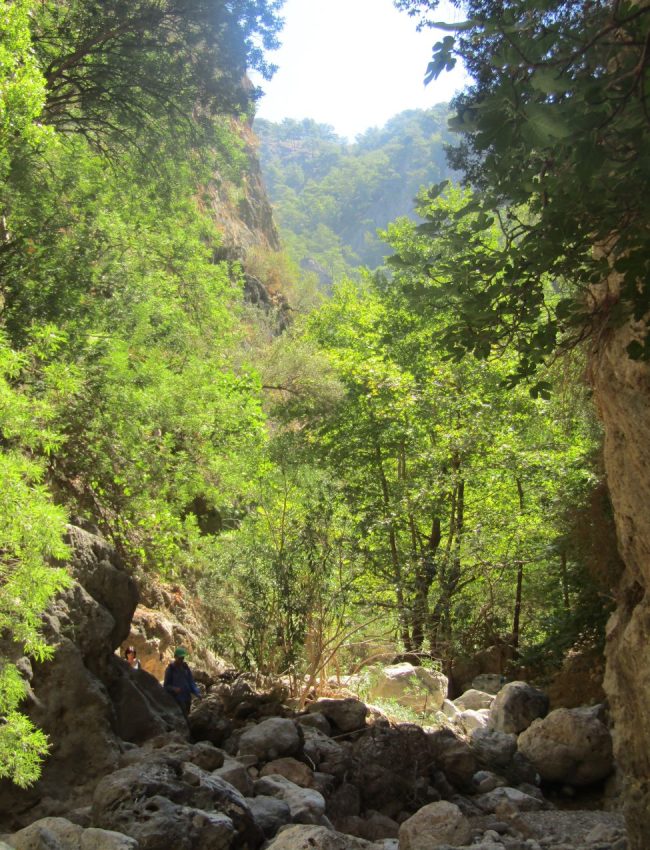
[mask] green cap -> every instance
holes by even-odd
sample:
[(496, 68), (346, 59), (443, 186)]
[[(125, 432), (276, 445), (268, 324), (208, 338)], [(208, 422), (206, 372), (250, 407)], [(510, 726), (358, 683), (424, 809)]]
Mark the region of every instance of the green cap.
[(188, 652), (187, 651), (184, 647), (180, 646), (175, 649), (174, 656), (177, 658), (182, 658), (186, 656), (187, 656)]

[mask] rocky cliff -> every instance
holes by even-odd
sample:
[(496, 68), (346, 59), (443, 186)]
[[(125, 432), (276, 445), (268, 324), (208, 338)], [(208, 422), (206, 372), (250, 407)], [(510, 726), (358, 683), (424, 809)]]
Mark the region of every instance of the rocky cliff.
[[(638, 850), (646, 849), (650, 827), (650, 658), (647, 651), (650, 641), (650, 514), (648, 510), (650, 503), (650, 367), (647, 363), (630, 360), (625, 349), (631, 341), (644, 338), (648, 328), (645, 322), (628, 322), (601, 335), (591, 353), (591, 374), (596, 400), (605, 428), (605, 460), (614, 511), (620, 550), (626, 569), (617, 592), (617, 608), (608, 625), (605, 688), (611, 705), (616, 753), (625, 783), (624, 791), (632, 846)], [(606, 296), (616, 299), (616, 284), (611, 282)]]

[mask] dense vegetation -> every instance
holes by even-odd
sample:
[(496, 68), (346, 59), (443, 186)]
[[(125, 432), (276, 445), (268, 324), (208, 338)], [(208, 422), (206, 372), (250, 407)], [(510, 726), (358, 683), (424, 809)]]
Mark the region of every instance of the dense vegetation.
[[(251, 95), (239, 84), (247, 63), (267, 71), (261, 49), (274, 43), (278, 3), (246, 0), (226, 4), (207, 0), (117, 2), (17, 0), (0, 13), (0, 105), (0, 625), (4, 637), (39, 659), (49, 652), (39, 635), (39, 616), (50, 595), (66, 584), (64, 526), (70, 516), (91, 519), (113, 541), (130, 569), (175, 578), (195, 589), (214, 625), (212, 644), (239, 663), (292, 676), (297, 693), (307, 691), (331, 666), (363, 657), (378, 645), (423, 652), (444, 665), (496, 642), (507, 646), (516, 665), (534, 656), (557, 663), (563, 650), (581, 640), (598, 643), (606, 605), (587, 569), (597, 565), (605, 589), (615, 565), (606, 544), (595, 555), (592, 533), (611, 534), (605, 499), (600, 505), (599, 433), (582, 386), (583, 354), (561, 317), (576, 316), (568, 263), (581, 251), (579, 284), (589, 280), (587, 234), (603, 235), (576, 212), (553, 264), (524, 265), (526, 243), (547, 253), (558, 218), (537, 195), (538, 173), (526, 198), (490, 177), (503, 144), (528, 144), (526, 110), (491, 147), (481, 130), (456, 157), (475, 183), (474, 191), (421, 192), (415, 221), (402, 217), (421, 184), (446, 176), (439, 146), (445, 109), (399, 115), (386, 129), (368, 132), (351, 149), (318, 125), (262, 125), (271, 189), (282, 197), (290, 259), (258, 249), (234, 263), (213, 213), (213, 182), (237, 202), (247, 161), (237, 118), (252, 112)], [(0, 773), (23, 785), (33, 780), (48, 743), (19, 710), (24, 689), (8, 648), (0, 672)], [(286, 331), (243, 303), (245, 273), (302, 306)], [(475, 58), (478, 84), (459, 104), (484, 115), (473, 102), (499, 95), (498, 64), (480, 65), (497, 36), (486, 23), (489, 45)], [(308, 256), (338, 279), (324, 302), (292, 263)], [(563, 138), (543, 129), (543, 141), (561, 146), (566, 169), (555, 175), (552, 159), (541, 171), (559, 187), (570, 172)], [(362, 261), (373, 267), (392, 252), (390, 270), (342, 274)], [(639, 259), (632, 227), (623, 244), (633, 269)], [(543, 360), (559, 341), (569, 351), (563, 360)], [(438, 65), (452, 61), (450, 40), (436, 51)], [(533, 85), (538, 101), (564, 102)], [(386, 224), (381, 244), (364, 234)], [(536, 369), (534, 388), (512, 379), (532, 373)], [(401, 3), (427, 12), (432, 3)], [(640, 216), (637, 192), (630, 211)]]
[(336, 135), (332, 128), (310, 120), (298, 121), (286, 119), (279, 125), (258, 118), (254, 126), (260, 141), (260, 157), (269, 194), (286, 247), (295, 261), (318, 271), (326, 284), (361, 265), (375, 268), (381, 264), (389, 249), (377, 236), (377, 230), (398, 217), (415, 214), (415, 198), (420, 189), (449, 177), (451, 173), (445, 158), (444, 145), (453, 139), (447, 127), (448, 108), (444, 103), (429, 110), (410, 110), (397, 115), (383, 127), (367, 130), (351, 144)]

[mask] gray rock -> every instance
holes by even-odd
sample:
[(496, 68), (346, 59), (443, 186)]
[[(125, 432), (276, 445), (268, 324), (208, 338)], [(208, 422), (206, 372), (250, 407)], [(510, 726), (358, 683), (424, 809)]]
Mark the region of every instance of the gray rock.
[(254, 820), (262, 830), (267, 839), (273, 838), (281, 827), (291, 822), (291, 813), (289, 805), (285, 800), (275, 797), (259, 795), (258, 796), (249, 798), (246, 801), (252, 813)]
[(325, 735), (330, 736), (331, 734), (331, 726), (327, 718), (323, 713), (316, 711), (297, 717), (297, 722), (302, 726), (315, 728)]
[(492, 813), (496, 812), (498, 806), (505, 802), (510, 804), (515, 807), (518, 811), (538, 811), (546, 806), (544, 801), (511, 787), (498, 787), (491, 791), (476, 798), (476, 804), (485, 812)]
[(548, 710), (549, 702), (548, 697), (540, 690), (524, 682), (512, 682), (505, 685), (498, 693), (492, 706), (490, 715), (489, 726), (499, 731), (507, 733), (518, 734), (527, 729), (534, 720), (545, 716)]
[(459, 720), (460, 722), (467, 732), (471, 733), (475, 730), (486, 728), (488, 723), (490, 714), (489, 709), (483, 709), (479, 710), (463, 710), (460, 715)]
[(254, 783), (246, 766), (236, 759), (226, 755), (223, 765), (219, 768), (213, 771), (213, 775), (220, 778), (234, 787), (243, 795), (247, 797), (253, 795)]
[(364, 728), (368, 711), (367, 706), (362, 702), (354, 698), (336, 699), (321, 698), (310, 704), (307, 711), (311, 714), (318, 713), (322, 714), (343, 733), (354, 731)]
[(291, 817), (294, 822), (304, 824), (318, 824), (325, 812), (326, 805), (324, 797), (317, 791), (300, 787), (284, 777), (279, 775), (272, 775), (258, 779), (255, 783), (255, 794), (275, 797), (285, 801), (288, 805), (291, 813)]
[(534, 766), (544, 780), (564, 783), (574, 786), (584, 786), (603, 779), (613, 771), (612, 742), (610, 732), (600, 719), (598, 706), (593, 708), (557, 709), (544, 718), (536, 721), (518, 738), (518, 749)]
[(492, 728), (482, 728), (474, 730), (470, 738), (470, 748), (482, 765), (492, 769), (501, 769), (510, 764), (517, 749), (517, 739), (515, 735), (502, 732)]
[(292, 755), (299, 751), (302, 743), (302, 739), (299, 729), (294, 721), (286, 718), (272, 717), (246, 729), (240, 737), (238, 747), (238, 755), (254, 755), (258, 762), (271, 760), (283, 756)]

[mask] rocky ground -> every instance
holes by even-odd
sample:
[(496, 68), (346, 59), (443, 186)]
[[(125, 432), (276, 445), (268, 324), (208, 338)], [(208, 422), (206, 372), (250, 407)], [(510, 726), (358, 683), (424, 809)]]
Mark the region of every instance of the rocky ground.
[[(626, 850), (624, 819), (614, 811), (580, 810), (578, 800), (585, 791), (602, 787), (614, 770), (611, 742), (603, 706), (551, 710), (544, 694), (523, 682), (507, 683), (496, 696), (473, 688), (453, 702), (446, 699), (444, 676), (403, 664), (383, 668), (376, 679), (381, 690), (394, 695), (404, 687), (413, 700), (416, 682), (441, 711), (439, 726), (392, 722), (382, 712), (354, 697), (317, 699), (300, 712), (293, 709), (282, 686), (228, 673), (202, 676), (204, 694), (186, 723), (173, 701), (148, 672), (132, 670), (113, 653), (128, 636), (138, 596), (107, 544), (94, 534), (76, 530), (75, 585), (59, 597), (48, 615), (49, 638), (58, 647), (54, 660), (32, 669), (23, 664), (31, 687), (30, 715), (50, 734), (54, 746), (40, 782), (28, 793), (0, 782), (0, 850), (294, 850), (426, 850), (463, 847), (478, 850)], [(553, 805), (559, 800), (574, 799), (571, 811)]]

